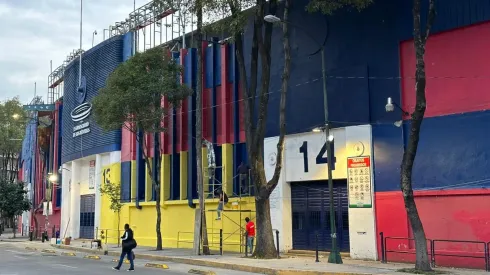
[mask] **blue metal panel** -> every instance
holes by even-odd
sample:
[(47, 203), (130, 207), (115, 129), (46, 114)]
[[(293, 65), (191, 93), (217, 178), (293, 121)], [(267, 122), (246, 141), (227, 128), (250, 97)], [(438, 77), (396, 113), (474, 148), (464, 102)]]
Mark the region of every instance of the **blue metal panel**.
[[(197, 165), (195, 140), (196, 134), (196, 108), (197, 108), (195, 95), (188, 96), (188, 117), (187, 126), (188, 130), (187, 135), (188, 146), (187, 181), (187, 188), (188, 202), (190, 206), (195, 207), (192, 201), (192, 199), (198, 198), (197, 189)], [(197, 50), (194, 48), (190, 48), (185, 60), (186, 64), (186, 72), (185, 83), (191, 87), (196, 92), (197, 56)]]
[(136, 179), (137, 183), (136, 188), (136, 199), (141, 201), (145, 201), (146, 176), (146, 170), (145, 161), (143, 153), (143, 151), (139, 142), (143, 140), (144, 136), (143, 132), (142, 131), (138, 131), (137, 141), (136, 148)]
[(131, 171), (132, 173), (131, 165), (131, 161), (126, 161), (128, 162), (122, 162), (121, 165), (121, 201), (124, 202), (130, 202), (131, 200)]
[[(62, 130), (63, 137), (62, 152), (62, 163), (63, 163), (89, 155), (111, 151), (120, 150), (121, 136), (121, 130), (106, 132), (99, 127), (95, 122), (92, 115), (85, 120), (90, 123), (90, 132), (73, 138), (73, 127), (79, 124), (72, 121), (71, 116), (71, 112), (82, 103), (77, 101), (78, 75), (79, 64), (78, 59), (70, 63), (65, 70), (64, 87), (63, 129)], [(90, 102), (92, 98), (98, 94), (99, 89), (103, 87), (107, 78), (122, 61), (123, 40), (122, 36), (116, 36), (99, 44), (84, 54), (82, 60), (83, 64), (82, 69), (83, 75), (86, 79), (86, 102)]]
[(213, 78), (213, 53), (215, 45), (211, 44), (210, 42), (210, 46), (204, 49), (206, 54), (205, 55), (205, 62), (204, 64), (206, 68), (205, 71), (205, 84), (206, 84), (205, 88), (212, 88), (214, 83)]
[[(488, 140), (488, 130), (490, 126), (490, 111), (485, 111), (431, 118), (427, 118), (423, 121), (418, 151), (413, 170), (413, 189), (461, 189), (490, 187), (490, 171), (488, 167), (490, 163), (490, 144)], [(403, 128), (399, 128), (386, 126), (384, 130), (380, 130), (381, 126), (376, 128), (375, 146), (376, 162), (376, 191), (388, 191), (399, 190), (400, 175), (399, 175), (402, 151), (402, 135), (406, 135), (404, 140), (408, 140), (408, 126), (406, 123)]]
[(133, 45), (134, 39), (133, 41), (134, 33), (132, 32), (127, 32), (123, 37), (123, 61), (126, 61), (132, 56), (133, 52)]

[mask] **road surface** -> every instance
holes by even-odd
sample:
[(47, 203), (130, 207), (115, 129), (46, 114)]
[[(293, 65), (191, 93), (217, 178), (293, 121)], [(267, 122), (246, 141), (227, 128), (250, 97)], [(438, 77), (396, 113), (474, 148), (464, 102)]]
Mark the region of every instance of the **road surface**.
[[(0, 243), (0, 275), (35, 275), (39, 274), (56, 275), (74, 274), (87, 275), (97, 275), (126, 272), (130, 264), (123, 264), (121, 271), (111, 270), (117, 264), (113, 262), (114, 257), (104, 256), (99, 260), (86, 259), (82, 257), (86, 254), (79, 253), (75, 256), (61, 256), (58, 250), (56, 254), (44, 253), (40, 251), (29, 251), (19, 245), (8, 243)], [(159, 273), (177, 275), (178, 274), (188, 274), (190, 269), (213, 271), (217, 274), (236, 275), (250, 275), (255, 273), (250, 273), (193, 266), (168, 262), (163, 264), (168, 265), (169, 269), (163, 269), (144, 267), (148, 261), (135, 259), (135, 273), (140, 274), (157, 274)], [(161, 262), (156, 262), (152, 261), (152, 263), (163, 263)]]

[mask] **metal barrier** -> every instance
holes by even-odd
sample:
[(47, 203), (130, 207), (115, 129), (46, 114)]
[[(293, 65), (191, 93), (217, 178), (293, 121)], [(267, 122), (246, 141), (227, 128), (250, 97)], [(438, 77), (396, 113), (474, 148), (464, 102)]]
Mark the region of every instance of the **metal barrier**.
[[(225, 241), (232, 236), (240, 236), (243, 234), (229, 233), (231, 234), (224, 233), (222, 229), (219, 229), (219, 232), (209, 232), (213, 230), (212, 229), (208, 229), (208, 245), (206, 245), (210, 248), (218, 248), (219, 250), (220, 255), (223, 255), (223, 247), (226, 246), (240, 246), (240, 248), (245, 247), (246, 250), (246, 247), (247, 243), (242, 243), (242, 238), (240, 239), (240, 243), (232, 243), (230, 242), (226, 243)], [(194, 232), (179, 231), (178, 233), (177, 240), (177, 248), (179, 248), (179, 244), (182, 243), (192, 243), (193, 245), (194, 241), (192, 240), (183, 240), (181, 239), (182, 235), (188, 234), (192, 234), (193, 237)], [(209, 235), (214, 236), (218, 235), (219, 237), (219, 242), (214, 242), (214, 237), (211, 238), (211, 241), (209, 241)], [(277, 238), (279, 238), (278, 231), (277, 233)], [(201, 244), (201, 248), (205, 245)], [(276, 248), (279, 249), (279, 247)]]
[[(426, 239), (429, 243), (429, 255), (432, 267), (436, 267), (436, 256), (479, 259), (483, 259), (485, 264), (485, 271), (490, 272), (490, 242), (475, 241), (457, 240), (436, 240)], [(463, 251), (454, 251), (459, 254), (445, 252), (441, 250), (438, 253), (437, 250), (436, 245), (443, 243), (459, 243), (468, 244), (483, 245), (483, 256), (474, 255), (476, 253), (467, 251), (467, 254), (473, 254), (473, 255), (468, 255)], [(399, 250), (389, 250), (387, 244), (387, 240), (401, 240), (409, 242), (414, 240), (414, 238), (394, 237), (385, 237), (383, 232), (380, 232), (381, 248), (381, 263), (387, 263), (388, 261), (387, 253), (412, 254), (416, 254), (415, 249)], [(475, 252), (480, 253), (482, 252)]]

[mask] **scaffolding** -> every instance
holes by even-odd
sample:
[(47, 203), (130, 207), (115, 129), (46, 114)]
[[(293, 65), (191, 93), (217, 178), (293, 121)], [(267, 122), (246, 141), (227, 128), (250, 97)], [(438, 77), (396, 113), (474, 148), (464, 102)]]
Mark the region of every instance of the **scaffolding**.
[(74, 60), (80, 56), (84, 51), (81, 49), (75, 49), (65, 58), (64, 62), (60, 66), (53, 70), (52, 67), (52, 61), (50, 65), (51, 74), (48, 77), (48, 87), (47, 104), (52, 104), (56, 101), (63, 96), (64, 82), (64, 71), (67, 66)]

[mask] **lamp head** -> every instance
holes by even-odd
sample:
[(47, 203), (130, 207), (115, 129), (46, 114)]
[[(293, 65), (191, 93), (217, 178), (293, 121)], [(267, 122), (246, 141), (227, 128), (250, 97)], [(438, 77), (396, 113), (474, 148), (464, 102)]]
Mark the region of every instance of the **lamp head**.
[(394, 111), (394, 105), (392, 101), (391, 97), (388, 97), (387, 99), (387, 103), (385, 107), (386, 111), (386, 112), (390, 112)]
[(266, 15), (264, 18), (265, 21), (269, 23), (274, 23), (281, 22), (281, 19), (276, 16), (272, 15)]

